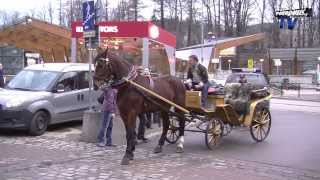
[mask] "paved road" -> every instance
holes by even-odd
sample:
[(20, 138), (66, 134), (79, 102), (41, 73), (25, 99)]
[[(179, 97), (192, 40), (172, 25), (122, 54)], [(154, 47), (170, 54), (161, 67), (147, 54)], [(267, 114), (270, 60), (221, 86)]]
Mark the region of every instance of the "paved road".
[(257, 144), (252, 141), (248, 130), (244, 128), (234, 130), (229, 136), (224, 138), (219, 147), (213, 151), (208, 151), (205, 146), (203, 134), (187, 133), (184, 154), (175, 154), (175, 145), (167, 145), (163, 154), (153, 154), (152, 150), (156, 142), (156, 138), (151, 143), (138, 145), (136, 152), (136, 160), (129, 166), (119, 166), (124, 149), (123, 145), (115, 148), (100, 148), (95, 145), (77, 141), (80, 130), (79, 124), (72, 124), (65, 128), (52, 128), (50, 132), (40, 137), (30, 137), (20, 134), (0, 135), (0, 179), (110, 179), (209, 179), (310, 179), (320, 179), (320, 144), (319, 140), (320, 110), (320, 103), (309, 103), (297, 101), (272, 100), (272, 113), (273, 121), (271, 133), (266, 142)]
[(204, 154), (209, 154), (213, 153), (220, 156), (243, 160), (269, 164), (274, 165), (279, 165), (285, 167), (290, 167), (298, 169), (306, 169), (320, 172), (320, 133), (319, 129), (320, 125), (320, 103), (282, 100), (273, 99), (271, 104), (272, 120), (272, 126), (270, 134), (266, 141), (261, 143), (256, 143), (253, 141), (247, 128), (234, 129), (229, 136), (225, 137), (219, 147), (215, 150), (211, 152), (207, 151), (205, 146), (203, 134), (187, 133), (185, 138), (186, 144), (186, 151), (195, 152), (200, 152)]

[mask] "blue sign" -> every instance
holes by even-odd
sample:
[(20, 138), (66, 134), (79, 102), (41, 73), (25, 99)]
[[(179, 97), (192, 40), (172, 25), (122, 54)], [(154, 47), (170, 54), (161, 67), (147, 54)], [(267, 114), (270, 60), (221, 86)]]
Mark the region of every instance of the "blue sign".
[(82, 4), (83, 14), (83, 30), (84, 32), (89, 31), (94, 31), (95, 29), (95, 23), (94, 21), (95, 17), (94, 5), (94, 1), (87, 1)]
[(286, 27), (285, 21), (287, 21), (287, 26), (289, 30), (293, 30), (295, 26), (298, 19), (299, 18), (284, 17), (282, 17), (278, 18), (280, 19), (280, 28), (283, 29)]

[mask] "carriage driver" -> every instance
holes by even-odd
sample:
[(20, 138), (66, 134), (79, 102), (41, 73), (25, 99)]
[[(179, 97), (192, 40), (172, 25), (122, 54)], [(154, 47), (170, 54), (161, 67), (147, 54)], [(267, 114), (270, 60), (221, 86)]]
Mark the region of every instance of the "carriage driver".
[(189, 57), (189, 65), (187, 77), (188, 80), (186, 82), (189, 86), (190, 88), (193, 87), (196, 89), (201, 89), (202, 93), (201, 102), (203, 107), (208, 108), (209, 108), (208, 105), (207, 100), (209, 84), (208, 77), (207, 69), (202, 65), (200, 64), (197, 56), (196, 55), (192, 55), (190, 56)]

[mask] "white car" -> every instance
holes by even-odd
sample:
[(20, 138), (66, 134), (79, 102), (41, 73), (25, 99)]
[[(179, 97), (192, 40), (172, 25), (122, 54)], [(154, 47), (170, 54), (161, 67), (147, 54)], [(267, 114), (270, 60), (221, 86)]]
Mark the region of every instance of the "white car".
[[(0, 128), (21, 129), (28, 130), (29, 133), (33, 135), (42, 135), (46, 130), (48, 125), (53, 124), (82, 119), (83, 112), (89, 108), (89, 64), (73, 63), (49, 63), (47, 64), (42, 64), (32, 65), (27, 67), (21, 71), (8, 83), (4, 89), (0, 89)], [(101, 93), (101, 91), (92, 91), (91, 97), (93, 102), (92, 106), (98, 106), (96, 99)]]

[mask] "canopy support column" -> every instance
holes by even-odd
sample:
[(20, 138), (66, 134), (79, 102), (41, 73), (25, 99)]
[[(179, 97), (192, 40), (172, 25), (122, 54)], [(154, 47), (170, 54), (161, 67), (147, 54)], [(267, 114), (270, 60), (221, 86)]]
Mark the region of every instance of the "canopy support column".
[(175, 74), (175, 69), (176, 71), (175, 67), (176, 63), (175, 54), (175, 48), (167, 45), (164, 45), (166, 53), (168, 57), (169, 64), (170, 70), (170, 75), (174, 76)]
[(142, 55), (143, 53), (142, 61), (142, 65), (144, 68), (148, 68), (149, 64), (149, 39), (147, 38), (142, 38), (143, 44), (143, 48), (142, 48), (143, 50)]
[(77, 38), (73, 37), (71, 39), (71, 62), (76, 63), (77, 59), (76, 61), (77, 57)]

